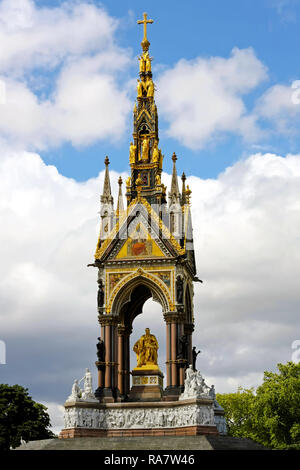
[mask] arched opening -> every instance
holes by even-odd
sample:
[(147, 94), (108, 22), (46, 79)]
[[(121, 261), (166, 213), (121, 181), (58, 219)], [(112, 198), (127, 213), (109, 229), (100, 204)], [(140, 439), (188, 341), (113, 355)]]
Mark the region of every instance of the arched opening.
[[(163, 374), (165, 373), (166, 349), (166, 344), (165, 340), (166, 328), (163, 313), (169, 311), (170, 307), (170, 300), (166, 288), (160, 279), (140, 269), (137, 273), (132, 274), (124, 279), (124, 284), (114, 297), (111, 306), (111, 319), (115, 316), (118, 323), (114, 331), (112, 343), (116, 345), (111, 354), (113, 371), (114, 383), (118, 385), (121, 397), (125, 398), (129, 395), (131, 378), (131, 371), (137, 366), (136, 355), (132, 350), (135, 343), (141, 336), (145, 334), (145, 328), (150, 328), (151, 334), (155, 335), (159, 345), (158, 358), (158, 364)], [(114, 362), (118, 364), (117, 368), (113, 366)]]
[(133, 322), (133, 328), (130, 340), (130, 363), (131, 369), (137, 366), (136, 355), (133, 350), (134, 345), (145, 332), (145, 328), (149, 328), (152, 335), (155, 335), (159, 345), (158, 356), (158, 364), (161, 371), (166, 375), (166, 369), (165, 365), (166, 359), (166, 346), (165, 342), (166, 332), (165, 323), (163, 318), (161, 305), (151, 298), (146, 301), (142, 307), (142, 310), (140, 314), (136, 316)]
[(169, 311), (171, 300), (166, 287), (160, 279), (154, 276), (147, 274), (143, 270), (139, 270), (138, 274), (135, 273), (124, 279), (125, 282), (123, 286), (115, 295), (111, 303), (111, 313), (120, 317), (120, 323), (131, 329), (133, 319), (142, 311), (142, 307), (146, 301), (151, 297), (157, 302), (159, 302), (162, 308), (162, 312)]
[[(154, 273), (139, 268), (123, 278), (113, 291), (107, 309), (109, 313), (101, 316), (101, 334), (105, 344), (105, 362), (100, 364), (98, 379), (99, 389), (104, 389), (105, 399), (110, 400), (118, 396), (123, 400), (139, 399), (143, 393), (143, 387), (146, 388), (155, 382), (151, 381), (151, 377), (157, 379), (158, 386), (155, 393), (155, 399), (162, 397), (162, 391), (170, 399), (176, 399), (182, 391), (184, 382), (184, 371), (188, 360), (186, 356), (190, 356), (191, 352), (183, 354), (180, 348), (180, 344), (186, 344), (191, 350), (191, 336), (194, 326), (188, 322), (184, 307), (185, 297), (184, 288), (180, 297), (177, 292), (177, 301), (181, 309), (175, 310), (169, 290), (165, 283)], [(155, 336), (160, 350), (155, 352), (155, 359), (146, 363), (141, 362), (143, 358), (143, 347), (137, 351), (140, 366), (136, 369), (137, 362), (132, 351), (135, 342), (145, 335), (146, 327)], [(134, 379), (134, 383), (131, 388), (131, 375)], [(136, 392), (137, 387), (141, 391), (141, 395)], [(145, 354), (150, 352), (146, 345)], [(156, 365), (156, 355), (158, 351), (158, 360)], [(190, 318), (192, 310), (188, 308)], [(147, 393), (154, 390), (149, 387)], [(162, 375), (166, 378), (163, 384)], [(145, 381), (140, 379), (143, 374)]]

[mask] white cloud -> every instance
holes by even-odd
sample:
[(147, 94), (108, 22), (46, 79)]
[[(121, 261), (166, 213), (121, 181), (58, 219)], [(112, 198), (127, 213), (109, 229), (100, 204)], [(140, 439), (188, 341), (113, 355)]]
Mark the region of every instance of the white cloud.
[(248, 112), (241, 96), (250, 92), (267, 77), (266, 67), (259, 60), (251, 48), (243, 49), (233, 48), (231, 56), (227, 59), (216, 57), (206, 59), (198, 58), (191, 61), (181, 60), (170, 70), (165, 71), (158, 81), (158, 90), (157, 97), (162, 115), (169, 123), (169, 135), (177, 139), (188, 147), (195, 149), (200, 148), (214, 139), (227, 133), (237, 133), (248, 139), (256, 138), (262, 134), (255, 122), (255, 117)]
[[(78, 147), (109, 139), (113, 142), (120, 141), (125, 134), (126, 124), (132, 105), (129, 95), (135, 90), (134, 80), (125, 75), (132, 63), (132, 51), (118, 45), (116, 34), (120, 24), (117, 19), (109, 15), (102, 6), (82, 1), (67, 1), (57, 6), (41, 6), (30, 0), (1, 0), (0, 5), (0, 139), (15, 148), (41, 151), (68, 143)], [(300, 108), (292, 103), (291, 96), (293, 92), (287, 85), (276, 85), (268, 89), (257, 102), (252, 110), (246, 101), (250, 103), (249, 96), (267, 77), (266, 67), (256, 56), (252, 48), (242, 49), (234, 48), (228, 58), (217, 57), (203, 58), (199, 57), (189, 61), (182, 59), (173, 67), (162, 72), (157, 81), (157, 100), (161, 114), (168, 124), (167, 133), (189, 148), (198, 149), (215, 142), (229, 135), (241, 135), (246, 141), (260, 142), (273, 131), (291, 135), (298, 133)], [(122, 87), (120, 83), (120, 74), (124, 77)]]
[(114, 33), (118, 23), (116, 19), (110, 17), (102, 7), (84, 2), (67, 1), (56, 7), (39, 7), (33, 0), (2, 0), (0, 4), (0, 29), (1, 51), (0, 72), (5, 73), (22, 73), (27, 70), (44, 67), (50, 68), (55, 67), (70, 56), (78, 56), (100, 50), (104, 51), (114, 47)]
[(299, 5), (299, 0), (268, 0), (268, 1), (267, 5), (271, 7), (275, 8), (281, 20), (286, 23), (295, 23), (297, 20), (297, 10), (296, 10), (298, 3)]
[(111, 138), (115, 141), (121, 138), (126, 127), (126, 119), (131, 106), (126, 91), (120, 89), (118, 82), (120, 73), (131, 63), (131, 51), (117, 47), (114, 35), (118, 22), (109, 16), (101, 7), (81, 2), (66, 2), (55, 8), (40, 7), (28, 0), (5, 0), (0, 3), (0, 39), (2, 46), (0, 56), (0, 66), (1, 82), (5, 84), (6, 97), (0, 105), (0, 137), (16, 147), (39, 150), (60, 145), (67, 141), (76, 146), (89, 144), (101, 139)]
[(254, 375), (274, 366), (278, 362), (284, 362), (291, 359), (291, 344), (295, 335), (300, 299), (298, 281), (300, 273), (299, 263), (300, 221), (299, 185), (300, 181), (300, 157), (289, 155), (285, 158), (270, 154), (257, 154), (228, 168), (217, 180), (200, 180), (194, 177), (188, 179), (190, 187), (198, 189), (193, 192), (194, 231), (197, 235), (195, 242), (199, 276), (205, 283), (196, 289), (195, 304), (199, 346), (205, 350), (202, 365), (207, 374), (212, 376), (214, 369), (217, 383), (216, 371), (226, 381), (229, 389), (231, 377), (236, 377), (242, 386), (246, 372)]
[(60, 431), (64, 428), (64, 418), (63, 420), (64, 412), (64, 408), (62, 404), (58, 404), (54, 402), (46, 402), (42, 403), (47, 407), (47, 413), (49, 413), (51, 424), (50, 430), (54, 433), (54, 434), (59, 435)]
[(288, 85), (277, 84), (269, 88), (257, 101), (254, 111), (258, 118), (262, 119), (269, 124), (271, 132), (275, 132), (284, 135), (292, 135), (299, 134), (300, 114), (299, 87), (300, 83), (296, 80), (294, 84)]

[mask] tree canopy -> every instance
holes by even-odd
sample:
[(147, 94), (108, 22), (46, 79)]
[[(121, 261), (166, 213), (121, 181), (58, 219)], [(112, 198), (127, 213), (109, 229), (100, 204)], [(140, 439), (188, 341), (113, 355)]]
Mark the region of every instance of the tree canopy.
[(296, 364), (291, 361), (286, 364), (277, 364), (278, 373), (266, 371), (264, 374), (263, 383), (256, 390), (239, 388), (236, 393), (222, 394), (217, 394), (217, 400), (224, 409), (227, 421), (229, 434), (238, 437), (247, 437), (270, 448), (283, 449), (293, 448), (300, 449), (300, 363)]
[(0, 384), (0, 450), (8, 450), (19, 446), (22, 440), (25, 441), (51, 438), (56, 436), (48, 429), (50, 426), (50, 419), (46, 408), (43, 404), (35, 402), (28, 394), (28, 390), (19, 385), (10, 386), (6, 384)]

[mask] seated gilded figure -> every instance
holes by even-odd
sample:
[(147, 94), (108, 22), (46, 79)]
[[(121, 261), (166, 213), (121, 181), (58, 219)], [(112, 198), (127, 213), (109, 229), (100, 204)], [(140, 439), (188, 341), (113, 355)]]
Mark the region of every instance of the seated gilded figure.
[(150, 333), (150, 329), (146, 327), (145, 334), (134, 344), (133, 350), (136, 354), (137, 358), (137, 368), (147, 367), (148, 368), (153, 368), (157, 369), (157, 351), (159, 347), (156, 337)]
[(143, 75), (141, 78), (141, 80), (137, 80), (138, 84), (137, 85), (137, 96), (138, 98), (142, 98), (142, 97), (147, 95), (147, 89), (145, 79)]
[(140, 63), (140, 73), (144, 73), (147, 72), (147, 73), (151, 72), (151, 60), (152, 60), (149, 55), (149, 52), (147, 51), (144, 53), (143, 53), (139, 59)]
[(145, 83), (146, 88), (147, 92), (147, 97), (152, 97), (153, 99), (154, 95), (154, 84), (152, 80), (152, 79), (149, 78)]

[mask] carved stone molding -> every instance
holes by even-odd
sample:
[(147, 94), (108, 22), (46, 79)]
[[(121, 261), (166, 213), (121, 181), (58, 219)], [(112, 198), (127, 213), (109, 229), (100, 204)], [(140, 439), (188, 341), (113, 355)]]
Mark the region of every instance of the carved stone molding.
[(162, 428), (172, 428), (190, 426), (214, 426), (215, 424), (213, 403), (208, 400), (207, 403), (198, 403), (184, 404), (177, 406), (168, 406), (160, 407), (156, 406), (146, 407), (114, 408), (82, 407), (78, 406), (70, 406), (65, 408), (64, 425), (64, 429), (76, 428), (117, 429), (130, 429), (149, 428), (153, 429)]
[(101, 326), (117, 326), (119, 322), (119, 317), (115, 315), (98, 315), (98, 320)]

